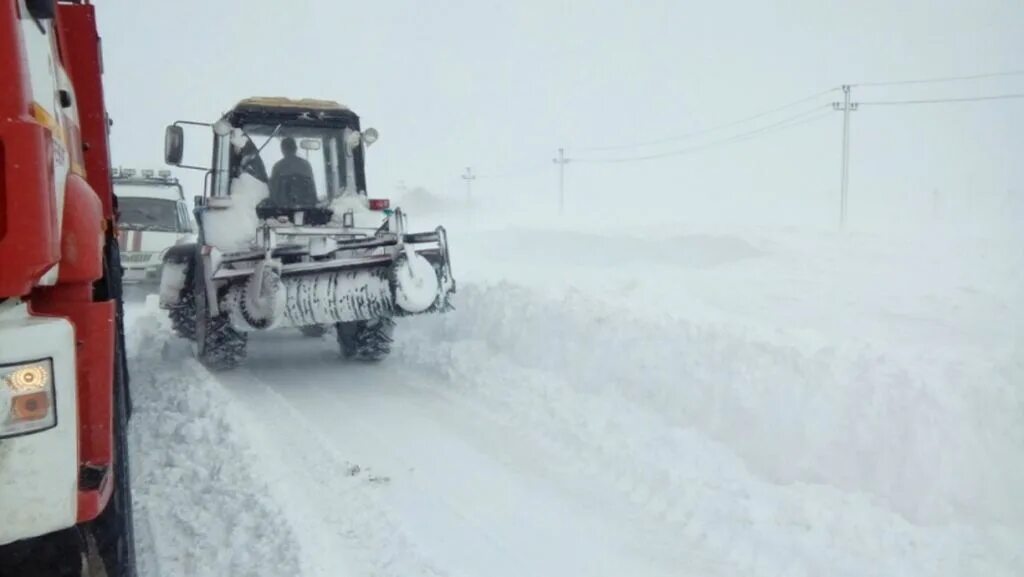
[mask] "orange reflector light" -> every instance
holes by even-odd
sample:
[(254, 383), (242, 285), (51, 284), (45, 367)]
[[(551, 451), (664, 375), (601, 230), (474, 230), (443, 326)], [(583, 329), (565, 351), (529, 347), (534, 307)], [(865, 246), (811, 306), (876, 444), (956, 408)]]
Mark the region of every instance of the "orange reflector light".
[(15, 422), (25, 422), (41, 420), (47, 418), (49, 414), (50, 404), (49, 395), (45, 392), (36, 392), (16, 397), (12, 399), (11, 408), (11, 415)]

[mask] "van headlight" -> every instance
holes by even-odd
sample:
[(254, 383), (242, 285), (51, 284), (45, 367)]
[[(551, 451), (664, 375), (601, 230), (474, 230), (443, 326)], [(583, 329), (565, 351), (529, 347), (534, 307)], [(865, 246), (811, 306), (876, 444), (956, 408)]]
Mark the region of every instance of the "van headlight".
[(53, 384), (52, 360), (47, 359), (25, 363), (0, 366), (0, 438), (15, 436), (36, 432), (55, 427), (56, 420), (55, 394)]

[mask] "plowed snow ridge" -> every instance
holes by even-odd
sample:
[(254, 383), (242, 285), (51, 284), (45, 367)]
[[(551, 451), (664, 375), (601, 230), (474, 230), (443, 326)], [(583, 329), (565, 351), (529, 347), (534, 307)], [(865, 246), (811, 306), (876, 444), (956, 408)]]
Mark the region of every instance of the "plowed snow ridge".
[[(932, 391), (879, 353), (868, 350), (827, 350), (808, 358), (794, 348), (764, 343), (724, 327), (694, 326), (681, 322), (651, 323), (632, 318), (624, 311), (608, 310), (578, 294), (550, 301), (523, 287), (499, 283), (489, 287), (468, 287), (459, 297), (460, 316), (423, 320), (399, 342), (401, 355), (436, 370), (463, 393), (480, 399), (517, 427), (557, 447), (586, 474), (609, 481), (633, 501), (669, 522), (675, 531), (729, 560), (746, 575), (771, 575), (792, 562), (810, 574), (1010, 575), (1020, 529), (1014, 482), (998, 464), (1014, 460), (1013, 443), (1002, 443), (1003, 454), (995, 457), (988, 436), (994, 428), (1020, 428), (1017, 422), (991, 422), (992, 414), (976, 413), (965, 419), (962, 404), (1017, 403), (1009, 388)], [(931, 514), (937, 509), (944, 519), (929, 527), (912, 524), (914, 513)], [(1007, 523), (982, 523), (982, 530), (969, 523), (978, 517), (1007, 519)]]
[(140, 575), (147, 577), (248, 575), (269, 577), (301, 573), (295, 533), (280, 520), (283, 507), (268, 495), (267, 484), (254, 470), (254, 451), (231, 417), (226, 394), (213, 383), (208, 373), (192, 359), (164, 357), (168, 328), (154, 307), (134, 313), (128, 335), (128, 348), (135, 352), (129, 364), (134, 409), (132, 418), (130, 446), (133, 453), (132, 480), (137, 532), (137, 551)]

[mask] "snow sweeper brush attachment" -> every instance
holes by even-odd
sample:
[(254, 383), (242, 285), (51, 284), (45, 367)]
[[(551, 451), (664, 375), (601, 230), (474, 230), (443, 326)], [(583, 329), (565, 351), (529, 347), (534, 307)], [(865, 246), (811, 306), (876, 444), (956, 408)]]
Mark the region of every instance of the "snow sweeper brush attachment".
[[(300, 328), (304, 334), (323, 334), (312, 327), (337, 327), (339, 336), (368, 334), (364, 326), (387, 326), (387, 348), (395, 317), (447, 312), (456, 286), (452, 273), (446, 230), (442, 226), (431, 232), (407, 234), (379, 231), (372, 237), (350, 237), (322, 228), (275, 223), (264, 226), (265, 237), (273, 248), (223, 254), (213, 247), (176, 247), (166, 255), (161, 290), (161, 306), (169, 311), (173, 327), (179, 335), (196, 340), (199, 351), (208, 350), (214, 368), (231, 368), (244, 356), (246, 333), (288, 327)], [(376, 360), (383, 357), (381, 345), (375, 345), (371, 354), (356, 357)], [(342, 341), (341, 348), (350, 357), (353, 350), (370, 350)], [(225, 343), (230, 345), (225, 359)]]

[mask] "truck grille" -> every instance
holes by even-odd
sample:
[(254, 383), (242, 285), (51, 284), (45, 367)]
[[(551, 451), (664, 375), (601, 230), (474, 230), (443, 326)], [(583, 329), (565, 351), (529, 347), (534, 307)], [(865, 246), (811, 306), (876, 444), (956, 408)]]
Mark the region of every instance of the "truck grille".
[(121, 256), (122, 262), (126, 264), (143, 264), (149, 262), (155, 255), (155, 253), (147, 252), (124, 252)]

